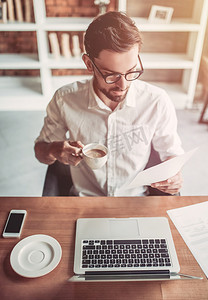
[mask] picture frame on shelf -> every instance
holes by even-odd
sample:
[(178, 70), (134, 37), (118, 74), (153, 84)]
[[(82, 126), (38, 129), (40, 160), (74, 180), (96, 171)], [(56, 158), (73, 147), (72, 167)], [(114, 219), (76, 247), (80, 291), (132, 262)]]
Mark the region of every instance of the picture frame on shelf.
[(155, 5), (152, 5), (148, 19), (149, 22), (152, 23), (162, 23), (166, 24), (171, 22), (172, 15), (174, 10), (172, 7), (168, 7)]

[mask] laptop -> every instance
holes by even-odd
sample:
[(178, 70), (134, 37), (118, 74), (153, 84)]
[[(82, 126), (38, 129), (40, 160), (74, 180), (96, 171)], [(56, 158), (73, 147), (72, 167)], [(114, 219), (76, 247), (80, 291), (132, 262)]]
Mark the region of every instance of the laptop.
[[(82, 218), (77, 220), (76, 227), (75, 253), (74, 258), (74, 276), (68, 280), (82, 282), (91, 281), (138, 281), (161, 280), (166, 280), (181, 279), (181, 274), (179, 274), (180, 267), (169, 225), (167, 217), (140, 217), (138, 218)], [(188, 275), (183, 275), (187, 278), (191, 277)]]

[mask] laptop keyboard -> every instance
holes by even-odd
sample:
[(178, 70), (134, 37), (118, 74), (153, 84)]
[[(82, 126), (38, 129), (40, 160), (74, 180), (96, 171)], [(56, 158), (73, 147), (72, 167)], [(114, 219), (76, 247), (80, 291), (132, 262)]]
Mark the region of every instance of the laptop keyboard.
[(134, 268), (165, 267), (171, 267), (171, 262), (170, 257), (166, 241), (165, 239), (139, 239), (135, 240), (82, 240), (82, 258), (81, 267), (85, 269), (98, 268), (96, 269), (103, 268)]

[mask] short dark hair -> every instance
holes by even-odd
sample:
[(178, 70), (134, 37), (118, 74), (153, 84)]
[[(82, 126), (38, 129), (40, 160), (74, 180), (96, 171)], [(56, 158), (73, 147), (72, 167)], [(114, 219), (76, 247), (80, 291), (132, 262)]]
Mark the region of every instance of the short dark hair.
[(94, 58), (98, 57), (100, 52), (103, 50), (109, 50), (117, 52), (125, 52), (131, 49), (134, 44), (138, 43), (140, 49), (142, 43), (142, 39), (139, 31), (133, 20), (124, 13), (115, 11), (111, 11), (101, 15), (100, 15), (94, 19), (87, 29), (84, 39), (85, 50), (90, 57)]

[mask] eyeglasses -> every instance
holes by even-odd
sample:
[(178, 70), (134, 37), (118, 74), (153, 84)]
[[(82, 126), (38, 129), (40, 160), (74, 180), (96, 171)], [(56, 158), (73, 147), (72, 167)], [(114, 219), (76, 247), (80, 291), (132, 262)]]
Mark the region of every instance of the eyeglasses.
[(121, 76), (124, 76), (127, 81), (132, 81), (138, 79), (139, 77), (144, 71), (141, 60), (139, 55), (138, 54), (138, 59), (140, 64), (141, 70), (133, 71), (128, 72), (124, 74), (120, 73), (113, 73), (108, 75), (104, 75), (96, 65), (94, 61), (90, 58), (91, 61), (94, 66), (103, 78), (107, 84), (112, 84), (118, 82), (120, 80)]

